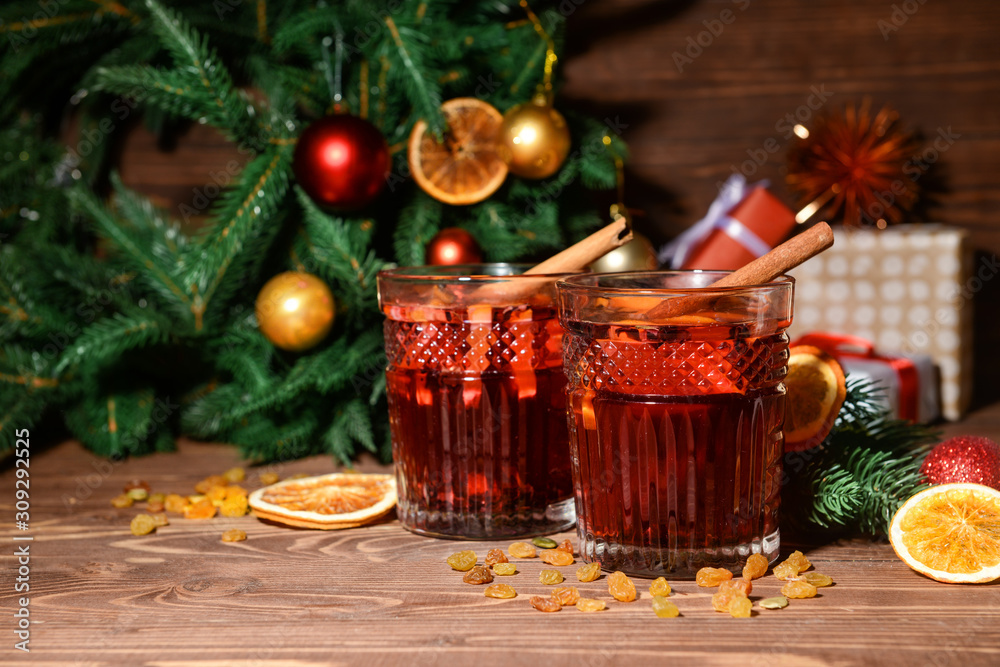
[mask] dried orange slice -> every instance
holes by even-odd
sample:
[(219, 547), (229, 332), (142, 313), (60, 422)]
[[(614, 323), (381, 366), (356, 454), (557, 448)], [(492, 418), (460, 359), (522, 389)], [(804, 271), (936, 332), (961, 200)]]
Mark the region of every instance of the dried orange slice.
[(954, 583), (986, 583), (1000, 578), (1000, 491), (983, 485), (964, 483), (954, 483), (930, 487), (914, 495), (896, 512), (890, 526), (890, 541), (898, 556), (914, 570), (941, 582)]
[(846, 396), (846, 385), (844, 373), (840, 365), (832, 356), (816, 347), (804, 345), (789, 349), (788, 372), (785, 381), (786, 390), (784, 431), (785, 441), (785, 451), (802, 451), (819, 445), (830, 431)]
[(498, 110), (484, 101), (474, 98), (455, 98), (444, 103), (441, 108), (447, 124), (444, 142), (438, 143), (424, 120), (419, 120), (414, 126), (409, 139), (408, 160), (413, 177), (428, 194), (448, 204), (463, 205), (475, 203), (485, 199), (498, 189), (507, 176), (508, 167), (498, 151), (499, 138), (503, 117)]
[(286, 480), (257, 490), (250, 495), (249, 503), (256, 517), (295, 526), (328, 530), (356, 527), (373, 521), (385, 515), (395, 506), (397, 498), (395, 480), (392, 475), (335, 473), (321, 476)]

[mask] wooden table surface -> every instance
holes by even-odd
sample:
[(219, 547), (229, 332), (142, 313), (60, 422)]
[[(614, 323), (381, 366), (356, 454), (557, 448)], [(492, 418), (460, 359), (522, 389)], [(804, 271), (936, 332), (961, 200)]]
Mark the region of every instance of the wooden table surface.
[[(672, 659), (707, 665), (995, 665), (1000, 664), (1000, 585), (960, 586), (937, 583), (909, 570), (886, 543), (856, 540), (801, 545), (817, 569), (838, 582), (815, 599), (794, 601), (785, 610), (757, 611), (751, 619), (735, 619), (711, 611), (710, 592), (688, 581), (672, 581), (681, 618), (659, 619), (652, 613), (644, 581), (639, 579), (640, 600), (626, 605), (610, 601), (608, 611), (587, 615), (570, 608), (551, 615), (531, 610), (527, 598), (547, 591), (537, 580), (539, 561), (518, 561), (520, 574), (508, 579), (520, 593), (514, 600), (486, 599), (482, 587), (467, 584), (443, 562), (449, 553), (469, 547), (482, 556), (488, 548), (510, 543), (445, 541), (411, 535), (394, 520), (353, 530), (324, 532), (268, 525), (250, 516), (199, 521), (176, 518), (152, 535), (132, 537), (128, 522), (141, 508), (114, 509), (109, 502), (131, 478), (145, 479), (156, 491), (189, 493), (197, 480), (240, 463), (236, 448), (181, 441), (177, 452), (113, 463), (97, 458), (74, 441), (47, 447), (31, 442), (29, 530), (14, 529), (15, 472), (8, 457), (2, 476), (0, 540), (5, 541), (1, 665), (17, 661), (54, 665), (430, 665), (517, 664), (589, 666), (665, 663)], [(328, 458), (320, 457), (249, 470), (247, 486), (254, 489), (260, 472), (321, 474), (335, 468)], [(945, 431), (1000, 436), (999, 404), (980, 411)], [(15, 650), (12, 614), (22, 596), (30, 597), (30, 654)], [(15, 593), (14, 549), (29, 544), (29, 593)], [(587, 584), (575, 582), (575, 566), (562, 568), (584, 594), (610, 600), (604, 579)], [(778, 581), (770, 576), (755, 583), (754, 597), (778, 594)], [(233, 526), (249, 534), (243, 543), (222, 544), (220, 534)]]

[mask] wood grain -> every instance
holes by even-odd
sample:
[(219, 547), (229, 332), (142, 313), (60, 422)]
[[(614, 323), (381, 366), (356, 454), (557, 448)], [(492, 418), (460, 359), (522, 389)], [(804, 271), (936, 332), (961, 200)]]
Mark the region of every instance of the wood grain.
[[(705, 665), (996, 665), (1000, 659), (1000, 585), (952, 586), (930, 581), (906, 567), (885, 543), (853, 540), (801, 545), (817, 568), (838, 582), (815, 600), (793, 601), (790, 607), (738, 621), (710, 610), (710, 592), (687, 581), (672, 581), (682, 618), (660, 620), (651, 613), (646, 585), (639, 579), (640, 599), (632, 604), (610, 603), (606, 613), (582, 614), (571, 608), (546, 616), (529, 608), (528, 596), (547, 592), (537, 581), (539, 561), (517, 561), (520, 573), (509, 580), (520, 593), (514, 600), (491, 600), (445, 565), (446, 555), (466, 547), (479, 553), (508, 541), (471, 543), (424, 538), (408, 533), (393, 520), (369, 527), (333, 532), (288, 528), (247, 518), (198, 521), (171, 517), (171, 524), (146, 537), (132, 537), (127, 524), (141, 508), (115, 509), (108, 502), (131, 479), (145, 479), (155, 490), (189, 492), (197, 480), (240, 463), (235, 448), (181, 441), (179, 451), (114, 464), (95, 457), (74, 441), (31, 451), (31, 573), (32, 663), (58, 665), (447, 665), (520, 664), (573, 665), (663, 664), (670, 659)], [(260, 472), (323, 474), (334, 469), (329, 459), (319, 457), (250, 471), (247, 487), (254, 488)], [(0, 484), (0, 540), (12, 545), (12, 526), (14, 474), (8, 462)], [(951, 427), (952, 431), (1000, 437), (1000, 404)], [(221, 532), (234, 526), (247, 531), (247, 542), (222, 544)], [(754, 596), (775, 595), (779, 583), (770, 577), (755, 583)], [(590, 595), (610, 601), (603, 579), (578, 587)], [(5, 610), (17, 604), (10, 576), (0, 593)], [(1, 646), (0, 662), (23, 657)], [(375, 462), (363, 461), (361, 470), (382, 470)], [(13, 558), (5, 556), (5, 572), (13, 572)], [(575, 565), (561, 569), (574, 581)]]

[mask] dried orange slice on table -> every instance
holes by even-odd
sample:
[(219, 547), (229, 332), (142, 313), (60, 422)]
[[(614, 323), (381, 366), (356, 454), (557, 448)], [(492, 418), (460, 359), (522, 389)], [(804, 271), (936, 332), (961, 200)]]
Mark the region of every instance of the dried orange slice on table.
[(286, 480), (253, 492), (249, 498), (249, 504), (256, 517), (294, 526), (330, 530), (357, 527), (371, 522), (387, 514), (396, 504), (397, 496), (394, 475), (334, 473), (321, 476)]
[(846, 397), (846, 382), (842, 367), (831, 355), (813, 346), (804, 345), (792, 347), (789, 351), (788, 372), (784, 383), (786, 387), (784, 434), (785, 440), (785, 451), (803, 451), (819, 445), (829, 433)]
[(890, 541), (898, 556), (914, 570), (934, 579), (945, 583), (986, 583), (1000, 578), (1000, 492), (987, 486), (967, 483), (954, 483), (930, 487), (914, 495), (894, 514), (889, 533)]
[(482, 100), (471, 98), (455, 98), (444, 103), (441, 107), (447, 126), (443, 142), (439, 143), (424, 120), (419, 120), (414, 126), (409, 139), (408, 160), (413, 179), (429, 194), (439, 200), (452, 205), (466, 205), (484, 200), (499, 188), (507, 176), (508, 167), (498, 151), (500, 130), (504, 118), (497, 109)]

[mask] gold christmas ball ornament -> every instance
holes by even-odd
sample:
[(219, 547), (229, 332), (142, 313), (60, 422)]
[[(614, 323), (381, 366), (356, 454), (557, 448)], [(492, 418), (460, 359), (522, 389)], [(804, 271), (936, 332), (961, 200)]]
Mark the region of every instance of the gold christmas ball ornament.
[(499, 153), (507, 163), (511, 173), (525, 178), (540, 179), (549, 177), (558, 171), (568, 155), (571, 144), (570, 134), (564, 117), (541, 98), (513, 107), (505, 113), (500, 135)]
[(255, 309), (259, 329), (272, 344), (284, 350), (299, 352), (312, 348), (326, 337), (334, 323), (335, 311), (334, 297), (325, 282), (311, 274), (303, 272), (285, 272), (270, 279), (260, 291), (256, 300)]
[(651, 242), (639, 233), (633, 232), (633, 238), (628, 242), (612, 250), (591, 264), (590, 269), (596, 273), (607, 273), (633, 271), (656, 270), (659, 265), (656, 251)]

